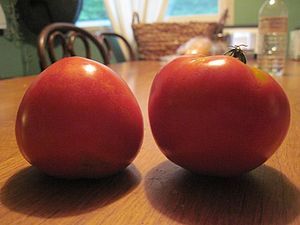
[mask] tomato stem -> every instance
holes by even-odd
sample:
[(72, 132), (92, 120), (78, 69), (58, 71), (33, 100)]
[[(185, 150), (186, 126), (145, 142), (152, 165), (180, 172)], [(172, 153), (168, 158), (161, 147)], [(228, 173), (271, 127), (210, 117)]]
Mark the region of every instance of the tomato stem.
[(238, 59), (242, 62), (246, 64), (247, 62), (246, 56), (245, 55), (242, 49), (241, 50), (241, 46), (247, 47), (246, 46), (248, 45), (242, 45), (244, 44), (240, 45), (231, 46), (232, 48), (232, 49), (224, 53), (224, 55), (228, 55)]

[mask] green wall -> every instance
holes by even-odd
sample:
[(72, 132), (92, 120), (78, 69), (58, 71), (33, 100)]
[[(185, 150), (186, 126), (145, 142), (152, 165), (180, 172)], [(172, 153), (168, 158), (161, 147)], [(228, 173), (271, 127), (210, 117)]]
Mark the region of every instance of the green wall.
[(234, 15), (234, 21), (235, 25), (250, 25), (257, 24), (258, 18), (258, 11), (264, 0), (235, 0)]
[[(20, 27), (16, 20), (12, 7), (16, 0), (0, 0), (3, 9), (7, 15), (7, 20), (9, 28), (5, 31), (4, 35), (0, 36), (0, 79), (14, 76), (18, 76), (36, 74), (40, 72), (36, 50), (35, 46), (36, 40), (36, 35), (23, 28), (22, 32), (22, 36), (20, 36)], [(258, 12), (259, 9), (264, 0), (235, 0), (234, 21), (234, 25), (253, 25), (257, 24)], [(286, 0), (289, 10), (289, 26), (290, 30), (300, 26), (300, 13), (298, 12), (300, 8), (300, 0)]]
[[(258, 20), (258, 12), (261, 6), (265, 0), (235, 0), (234, 21), (235, 25), (250, 25), (257, 24)], [(285, 0), (287, 7), (288, 5), (289, 15), (289, 29), (292, 30), (300, 27), (300, 15), (299, 11), (300, 7), (300, 1), (298, 0)]]
[(39, 68), (35, 45), (36, 41), (36, 36), (26, 29), (20, 30), (20, 26), (17, 21), (17, 15), (15, 14), (14, 5), (17, 0), (0, 0), (1, 5), (6, 15), (7, 24), (7, 28), (4, 32), (4, 34), (0, 36), (0, 79), (9, 77), (25, 75), (35, 74), (39, 72)]

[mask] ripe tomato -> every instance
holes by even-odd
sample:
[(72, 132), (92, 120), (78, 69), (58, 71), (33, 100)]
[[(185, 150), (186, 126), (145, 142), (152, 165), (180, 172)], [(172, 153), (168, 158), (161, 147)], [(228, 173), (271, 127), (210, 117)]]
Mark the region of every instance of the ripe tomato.
[(61, 60), (53, 64), (41, 73), (26, 92), (19, 107), (16, 122), (16, 139), (21, 152), (27, 161), (47, 174), (60, 177), (73, 178), (101, 177), (113, 174), (123, 169), (131, 163), (137, 154), (141, 144), (143, 135), (143, 123), (141, 111), (135, 98), (127, 85), (118, 75), (109, 68), (97, 62), (79, 57), (70, 57)]
[(271, 76), (264, 72), (249, 66), (230, 56), (215, 56), (203, 57), (192, 55), (179, 57), (163, 67), (156, 76), (152, 85), (149, 101), (149, 119), (153, 135), (162, 152), (173, 162), (189, 170), (202, 174), (218, 176), (233, 176), (241, 174), (257, 167), (267, 160), (281, 144), (288, 130), (290, 119), (290, 110), (288, 100), (283, 90)]

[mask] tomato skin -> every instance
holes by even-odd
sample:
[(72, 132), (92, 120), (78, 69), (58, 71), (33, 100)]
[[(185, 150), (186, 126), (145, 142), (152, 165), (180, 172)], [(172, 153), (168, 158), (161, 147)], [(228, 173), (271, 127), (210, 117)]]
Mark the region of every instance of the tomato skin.
[(185, 168), (200, 174), (219, 176), (236, 176), (254, 169), (266, 161), (279, 147), (287, 133), (290, 121), (290, 109), (287, 97), (282, 89), (274, 79), (264, 72), (250, 67), (229, 56), (219, 56), (201, 57), (193, 55), (180, 57), (165, 65), (157, 74), (153, 82), (149, 99), (148, 108), (149, 119), (153, 135), (158, 146), (168, 159)]
[(118, 172), (130, 164), (136, 156), (141, 145), (143, 136), (143, 121), (140, 108), (134, 96), (124, 81), (109, 68), (97, 62), (79, 57), (70, 57), (61, 60), (53, 64), (41, 73), (26, 92), (19, 107), (16, 122), (16, 139), (21, 152), (29, 163), (50, 175), (59, 177), (74, 178), (104, 177)]

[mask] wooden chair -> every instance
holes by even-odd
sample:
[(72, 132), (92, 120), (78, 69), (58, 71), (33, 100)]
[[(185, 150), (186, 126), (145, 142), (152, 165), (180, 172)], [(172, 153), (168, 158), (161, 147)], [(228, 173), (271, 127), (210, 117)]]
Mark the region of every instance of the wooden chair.
[[(136, 59), (135, 55), (132, 48), (126, 38), (119, 34), (112, 32), (102, 32), (97, 35), (97, 36), (100, 40), (102, 42), (105, 44), (108, 56), (110, 61), (114, 55), (115, 58), (118, 58), (118, 55), (122, 54), (124, 57), (122, 58), (126, 59), (123, 61), (132, 61)], [(127, 52), (122, 51), (122, 45), (123, 43)], [(113, 42), (113, 40), (117, 40), (118, 41), (117, 42)], [(126, 53), (128, 53), (128, 57), (126, 57)], [(116, 48), (116, 45), (118, 45), (118, 48)], [(118, 42), (119, 41), (120, 39), (120, 42)]]
[[(96, 37), (87, 31), (74, 25), (70, 23), (53, 23), (43, 28), (39, 35), (38, 40), (38, 55), (39, 57), (41, 70), (44, 70), (49, 64), (53, 63), (59, 59), (59, 58), (73, 56), (77, 55), (74, 48), (75, 48), (74, 44), (77, 39), (80, 39), (83, 44), (85, 55), (84, 57), (91, 59), (92, 57), (92, 49), (90, 44), (94, 45), (99, 52), (104, 64), (109, 64), (109, 59), (104, 46)], [(59, 46), (61, 46), (62, 50), (62, 56), (58, 57), (56, 53)]]

